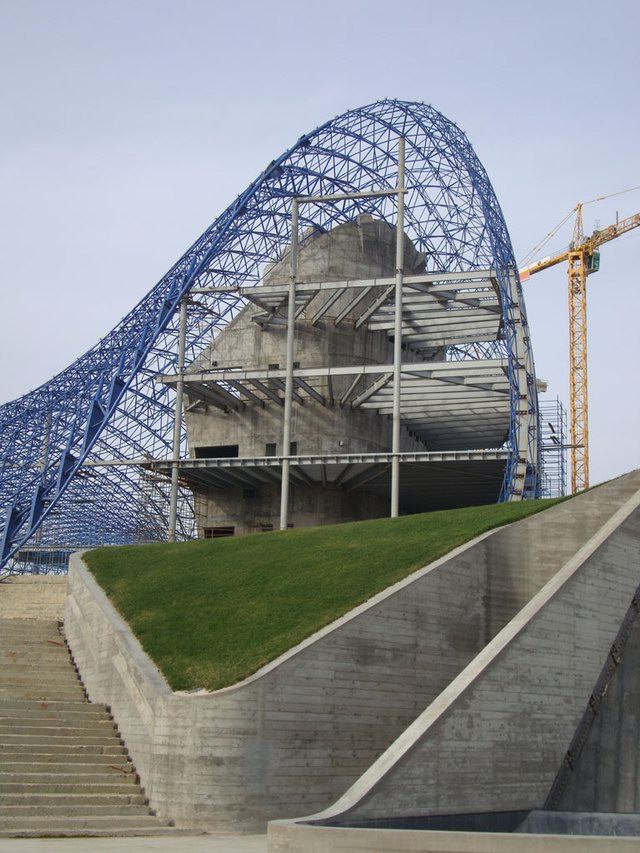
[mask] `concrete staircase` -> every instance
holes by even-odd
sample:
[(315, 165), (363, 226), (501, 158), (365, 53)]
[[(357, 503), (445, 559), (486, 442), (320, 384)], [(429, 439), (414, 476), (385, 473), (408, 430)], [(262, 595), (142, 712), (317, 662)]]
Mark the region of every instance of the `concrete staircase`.
[(179, 832), (151, 813), (126, 749), (106, 706), (89, 703), (57, 621), (28, 619), (0, 619), (0, 837), (163, 835)]

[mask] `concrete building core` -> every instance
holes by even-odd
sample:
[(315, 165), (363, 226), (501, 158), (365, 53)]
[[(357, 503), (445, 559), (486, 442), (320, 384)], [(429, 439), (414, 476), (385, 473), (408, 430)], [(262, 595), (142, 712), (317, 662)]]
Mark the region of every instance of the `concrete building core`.
[[(187, 369), (185, 415), (190, 459), (210, 459), (300, 456), (386, 453), (391, 450), (391, 417), (378, 409), (343, 403), (355, 381), (351, 375), (331, 375), (330, 371), (299, 381), (294, 398), (290, 449), (282, 448), (284, 381), (268, 375), (283, 370), (286, 359), (286, 325), (281, 312), (255, 299), (246, 305)], [(322, 290), (296, 308), (294, 367), (311, 368), (388, 365), (393, 362), (393, 335), (373, 322), (386, 303), (378, 288), (348, 289)], [(395, 274), (395, 228), (367, 215), (322, 233), (312, 228), (300, 236), (297, 283), (388, 279)], [(194, 488), (199, 536), (226, 535), (278, 529), (280, 482), (269, 468), (253, 469), (250, 483), (241, 469), (226, 469), (223, 484), (210, 476), (208, 482)], [(340, 475), (328, 479), (324, 469), (316, 480), (300, 466), (292, 479), (289, 513), (290, 526), (304, 526), (385, 516), (389, 506), (388, 489), (344, 490)], [(441, 427), (436, 429), (437, 416), (413, 429), (409, 418), (402, 426), (400, 452), (501, 447), (507, 436), (509, 424), (508, 404), (498, 412), (481, 410), (452, 418), (441, 411)], [(263, 378), (238, 385), (217, 385), (214, 392), (188, 377), (211, 369), (265, 371)], [(445, 348), (424, 340), (403, 339), (402, 364), (444, 360)], [(261, 287), (286, 287), (290, 279), (289, 248), (281, 258), (265, 267)], [(408, 277), (425, 273), (425, 259), (405, 234), (404, 273)], [(385, 376), (368, 375), (356, 390), (366, 396), (370, 387), (384, 382)], [(415, 501), (404, 500), (405, 511), (416, 511)]]

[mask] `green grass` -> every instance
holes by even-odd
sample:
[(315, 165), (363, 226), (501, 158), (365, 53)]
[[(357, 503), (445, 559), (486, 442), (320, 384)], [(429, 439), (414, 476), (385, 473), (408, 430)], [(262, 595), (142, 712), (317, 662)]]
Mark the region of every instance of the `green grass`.
[(239, 681), (335, 619), (387, 587), (467, 541), (495, 527), (514, 521), (554, 505), (556, 499), (465, 508), (387, 519), (204, 541), (101, 548), (89, 552), (85, 559), (91, 571), (174, 690), (198, 688), (217, 689)]

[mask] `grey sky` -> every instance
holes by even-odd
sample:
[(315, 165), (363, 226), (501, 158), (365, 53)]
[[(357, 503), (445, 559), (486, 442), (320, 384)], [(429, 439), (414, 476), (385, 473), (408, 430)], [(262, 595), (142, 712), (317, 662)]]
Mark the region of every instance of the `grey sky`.
[[(386, 96), (428, 101), (463, 127), (488, 171), (502, 205), (518, 257), (522, 257), (577, 201), (640, 184), (637, 149), (640, 127), (638, 90), (640, 5), (636, 2), (500, 2), (389, 2), (349, 0), (247, 2), (122, 0), (0, 0), (0, 323), (0, 401), (16, 397), (49, 378), (92, 345), (138, 301), (194, 239), (265, 166), (301, 134), (346, 109)], [(640, 391), (635, 377), (640, 299), (638, 288), (639, 230), (603, 248), (601, 272), (589, 278), (590, 388), (592, 480), (597, 481), (640, 465)], [(567, 402), (567, 319), (565, 269), (560, 267), (532, 278), (525, 288), (538, 374)], [(585, 209), (587, 229), (640, 209), (638, 191)], [(569, 241), (568, 229), (552, 247)]]

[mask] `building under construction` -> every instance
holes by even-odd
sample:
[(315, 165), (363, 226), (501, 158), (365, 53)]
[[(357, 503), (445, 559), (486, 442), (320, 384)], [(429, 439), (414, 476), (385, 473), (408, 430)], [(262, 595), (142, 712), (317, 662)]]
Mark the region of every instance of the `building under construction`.
[[(196, 504), (199, 535), (212, 536), (272, 530), (280, 524), (282, 459), (290, 454), (287, 526), (299, 526), (365, 519), (390, 514), (393, 437), (394, 306), (397, 229), (367, 214), (323, 232), (310, 228), (301, 238), (297, 261), (292, 402), (288, 449), (283, 444), (287, 372), (287, 316), (292, 247), (276, 262), (267, 265), (260, 285), (244, 292), (248, 303), (187, 369), (184, 376), (185, 414), (190, 460), (181, 466), (181, 475), (198, 496)], [(496, 501), (502, 486), (510, 421), (509, 383), (503, 364), (446, 360), (447, 345), (500, 341), (502, 312), (498, 285), (492, 270), (476, 270), (455, 275), (427, 272), (425, 257), (403, 234), (402, 354), (399, 513)], [(165, 380), (176, 385), (177, 376)]]
[(213, 223), (118, 326), (75, 363), (40, 388), (0, 408), (2, 446), (0, 567), (19, 572), (47, 562), (36, 554), (65, 555), (83, 546), (240, 533), (532, 497), (542, 493), (540, 426), (531, 338), (509, 235), (490, 181), (465, 135), (439, 112), (424, 104), (385, 100), (343, 114), (305, 135), (269, 166)]

